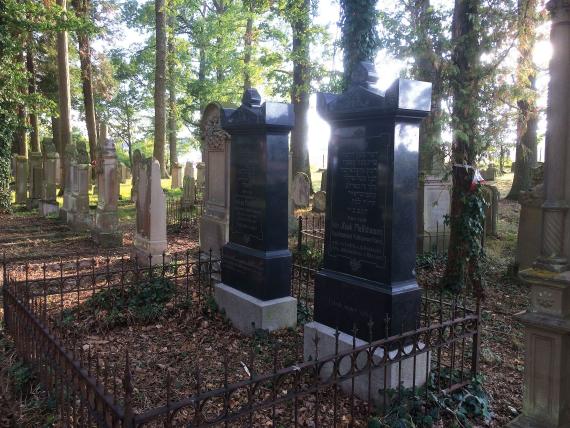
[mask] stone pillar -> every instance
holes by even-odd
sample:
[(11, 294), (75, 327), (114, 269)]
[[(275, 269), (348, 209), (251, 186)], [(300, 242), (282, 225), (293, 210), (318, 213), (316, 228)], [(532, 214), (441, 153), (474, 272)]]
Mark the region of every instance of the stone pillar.
[(297, 318), (297, 302), (290, 294), (291, 264), (291, 254), (288, 248), (287, 224), (288, 220), (288, 137), (294, 121), (292, 105), (268, 102), (263, 104), (256, 89), (245, 90), (241, 105), (237, 110), (221, 109), (221, 127), (231, 135), (230, 183), (230, 217), (229, 242), (223, 247), (222, 268), (222, 283), (215, 285), (215, 298), (220, 309), (224, 310), (234, 326), (245, 333), (252, 333), (252, 327), (268, 330), (274, 330), (294, 326)]
[(182, 177), (183, 170), (181, 165), (180, 164), (176, 164), (172, 166), (171, 171), (171, 189), (179, 189), (182, 185), (183, 175)]
[(92, 227), (92, 217), (89, 210), (89, 193), (91, 168), (89, 164), (82, 163), (75, 165), (74, 170), (73, 183), (75, 190), (73, 194), (74, 202), (72, 227), (76, 230), (90, 230)]
[[(210, 249), (216, 257), (220, 255), (220, 250), (229, 240), (229, 203), (230, 181), (230, 158), (231, 138), (229, 134), (221, 128), (220, 120), (221, 108), (217, 103), (211, 103), (205, 109), (201, 123), (201, 138), (204, 146), (205, 166), (204, 213), (200, 220), (199, 237), (201, 250), (209, 254)], [(187, 163), (186, 170), (189, 184), (195, 185), (194, 181), (192, 164)], [(193, 188), (191, 196), (195, 197), (195, 192)]]
[[(420, 122), (431, 111), (431, 83), (397, 79), (384, 94), (372, 86), (378, 80), (372, 63), (360, 63), (353, 72), (353, 84), (341, 95), (317, 94), (317, 107), (320, 114), (331, 126), (331, 138), (328, 149), (328, 172), (324, 256), (323, 267), (315, 277), (315, 306), (314, 321), (305, 325), (304, 355), (306, 359), (315, 358), (314, 337), (319, 337), (319, 356), (335, 353), (335, 328), (345, 335), (340, 338), (339, 349), (352, 347), (353, 333), (356, 326), (356, 346), (375, 340), (416, 328), (419, 318), (421, 291), (415, 277), (419, 143)], [(379, 389), (399, 387), (398, 363), (388, 367), (384, 384), (384, 374), (373, 379), (370, 386), (366, 377), (356, 380), (356, 393), (365, 399), (358, 391), (373, 391), (373, 400), (379, 398)], [(401, 378), (404, 387), (423, 386), (428, 355), (424, 353), (403, 362)], [(380, 349), (375, 356), (381, 359), (383, 353)]]
[(136, 205), (136, 230), (134, 240), (134, 245), (133, 258), (136, 258), (138, 263), (143, 265), (156, 264), (161, 264), (163, 260), (163, 254), (167, 248), (166, 219), (166, 199), (161, 185), (160, 164), (156, 159), (152, 158), (144, 161), (140, 168), (140, 174), (138, 184), (138, 195)]
[(15, 158), (15, 171), (16, 189), (16, 193), (15, 200), (16, 204), (25, 204), (27, 200), (28, 192), (28, 160), (25, 156), (17, 155)]
[(122, 245), (122, 235), (118, 229), (118, 209), (119, 189), (117, 172), (118, 164), (114, 141), (108, 138), (101, 149), (97, 163), (98, 195), (98, 201), (95, 216), (95, 224), (92, 236), (94, 241), (99, 245), (103, 247), (109, 247)]
[(567, 47), (570, 42), (570, 0), (552, 0), (547, 5), (552, 17), (551, 40), (553, 47), (553, 55), (550, 65), (550, 80), (548, 96), (546, 147), (546, 159), (544, 173), (545, 202), (542, 206), (543, 216), (541, 241), (541, 253), (533, 267), (520, 272), (520, 278), (531, 286), (531, 304), (528, 310), (516, 316), (525, 326), (525, 368), (523, 410), (522, 415), (508, 426), (516, 427), (564, 428), (569, 426), (570, 420), (570, 273), (567, 264), (569, 249), (566, 244), (569, 239), (570, 225), (566, 214), (570, 201), (570, 149), (570, 128), (567, 123), (570, 110), (570, 100), (567, 95), (570, 79), (570, 52)]
[(64, 156), (63, 164), (65, 171), (65, 177), (63, 201), (63, 206), (60, 207), (59, 214), (60, 219), (69, 223), (72, 219), (73, 201), (74, 201), (72, 192), (73, 182), (73, 178), (77, 155), (76, 145), (72, 143), (66, 147), (65, 158)]
[(42, 195), (43, 179), (43, 158), (41, 152), (29, 152), (29, 196), (27, 201), (28, 209), (37, 208)]
[[(184, 177), (190, 177), (194, 179), (195, 177), (194, 168), (193, 163), (188, 161), (189, 162), (186, 162), (184, 169)], [(205, 136), (202, 136), (202, 140), (204, 137)]]
[(201, 162), (196, 165), (196, 183), (197, 189), (201, 192), (199, 193), (203, 193), (205, 184), (205, 177), (206, 173), (205, 168), (206, 168), (205, 163)]
[(57, 194), (57, 190), (56, 181), (59, 155), (56, 151), (44, 153), (44, 167), (42, 199), (39, 202), (39, 209), (40, 215), (45, 216), (51, 215), (53, 214), (58, 215), (59, 211), (59, 205), (56, 200)]

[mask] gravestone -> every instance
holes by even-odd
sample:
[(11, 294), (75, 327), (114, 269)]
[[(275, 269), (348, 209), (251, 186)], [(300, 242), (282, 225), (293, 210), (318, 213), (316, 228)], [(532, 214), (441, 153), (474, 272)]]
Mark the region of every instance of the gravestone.
[(59, 205), (56, 200), (57, 194), (56, 178), (57, 172), (57, 160), (60, 158), (51, 139), (44, 139), (43, 144), (43, 163), (44, 167), (43, 174), (42, 198), (39, 202), (39, 206), (38, 206), (40, 215), (45, 216), (55, 214), (57, 215), (59, 211)]
[(97, 245), (104, 247), (109, 247), (122, 245), (122, 235), (118, 228), (118, 209), (119, 189), (117, 173), (118, 164), (114, 140), (107, 138), (98, 153), (97, 165), (98, 199), (95, 215), (95, 223), (92, 235), (93, 239)]
[(441, 176), (431, 175), (427, 175), (420, 181), (419, 194), (419, 216), (418, 229), (420, 234), (418, 251), (426, 252), (433, 251), (442, 252), (447, 250), (450, 236), (449, 231), (445, 223), (446, 216), (450, 215), (451, 205), (451, 190), (452, 184), (450, 179), (444, 180)]
[(488, 206), (485, 209), (485, 236), (498, 236), (497, 228), (499, 205), (500, 194), (496, 186), (493, 186), (484, 184), (482, 187), (483, 192), (483, 196)]
[(321, 181), (320, 190), (326, 192), (327, 188), (327, 184), (326, 186), (327, 180), (327, 171), (328, 170), (324, 169), (321, 174)]
[(319, 191), (314, 194), (313, 199), (313, 211), (318, 213), (322, 213), (325, 212), (326, 208), (326, 192), (322, 191)]
[(137, 200), (138, 184), (140, 173), (141, 164), (143, 160), (143, 157), (140, 150), (136, 149), (133, 154), (132, 176), (131, 189), (131, 201), (136, 202)]
[[(201, 137), (204, 149), (205, 167), (204, 212), (200, 220), (200, 228), (199, 233), (200, 247), (205, 253), (211, 251), (215, 256), (219, 256), (220, 250), (229, 240), (229, 209), (230, 175), (230, 158), (231, 138), (229, 134), (221, 128), (221, 107), (215, 103), (210, 103), (204, 111), (201, 123)], [(187, 198), (193, 197), (191, 203), (195, 201), (195, 184), (193, 176), (193, 168), (191, 163), (186, 163), (185, 182), (193, 187)]]
[(27, 202), (28, 209), (32, 209), (37, 208), (42, 195), (43, 185), (43, 157), (41, 152), (29, 152), (29, 196)]
[(17, 155), (15, 158), (15, 171), (16, 189), (16, 193), (15, 200), (16, 204), (24, 204), (27, 202), (28, 190), (28, 160), (25, 156)]
[(269, 102), (261, 104), (261, 98), (255, 89), (245, 90), (241, 105), (237, 110), (221, 109), (221, 127), (231, 135), (230, 186), (230, 215), (229, 242), (223, 247), (222, 270), (222, 283), (215, 285), (215, 300), (235, 326), (243, 332), (252, 333), (254, 327), (267, 330), (274, 330), (296, 325), (297, 301), (290, 296), (291, 254), (288, 248), (287, 224), (288, 220), (287, 204), (288, 192), (288, 137), (294, 121), (292, 105)]
[(89, 155), (86, 146), (84, 142), (78, 142), (76, 145), (77, 155), (75, 159), (75, 164), (72, 170), (72, 192), (73, 204), (70, 212), (72, 216), (68, 216), (68, 221), (74, 230), (86, 230), (92, 228), (92, 218), (89, 209), (90, 166)]
[(189, 208), (194, 205), (196, 196), (195, 191), (195, 181), (193, 177), (188, 176), (184, 176), (183, 189), (181, 200), (181, 204), (183, 208)]
[(62, 183), (62, 165), (61, 158), (58, 152), (58, 155), (56, 159), (56, 187), (60, 187)]
[[(317, 111), (331, 126), (331, 138), (328, 149), (327, 203), (323, 268), (316, 274), (314, 321), (305, 325), (305, 359), (315, 358), (314, 337), (319, 338), (319, 355), (335, 354), (335, 328), (344, 334), (339, 340), (339, 350), (353, 346), (353, 338), (357, 347), (371, 340), (377, 340), (415, 328), (419, 319), (421, 291), (415, 277), (419, 143), (420, 122), (431, 110), (431, 83), (397, 79), (384, 94), (372, 86), (378, 80), (372, 63), (360, 63), (353, 72), (351, 86), (341, 95), (317, 94)], [(425, 379), (425, 372), (427, 353), (402, 362), (401, 369), (403, 387), (421, 386)], [(380, 388), (398, 388), (398, 363), (387, 366), (386, 379), (382, 373), (368, 385), (367, 379), (355, 379), (357, 392), (370, 385), (375, 401)], [(377, 350), (374, 358), (383, 358), (382, 350)], [(345, 383), (342, 388), (351, 387)]]
[(133, 256), (139, 264), (146, 265), (151, 265), (162, 264), (163, 260), (163, 254), (167, 248), (166, 221), (166, 199), (161, 184), (160, 164), (155, 158), (149, 158), (140, 163), (136, 209), (136, 230), (133, 244), (134, 244)]
[(487, 181), (495, 181), (497, 172), (497, 170), (495, 166), (491, 164), (491, 165), (488, 166), (486, 170), (482, 171), (481, 172), (483, 179)]
[(64, 185), (63, 204), (59, 211), (60, 220), (68, 222), (68, 216), (70, 221), (71, 220), (73, 204), (74, 204), (72, 190), (73, 184), (73, 175), (76, 162), (77, 150), (74, 142), (67, 145), (65, 151), (65, 155), (63, 163), (64, 167)]
[(171, 189), (178, 189), (182, 187), (183, 183), (183, 170), (181, 165), (179, 164), (173, 164), (171, 170)]
[(516, 169), (516, 162), (512, 162), (510, 170), (511, 173), (514, 173)]
[(306, 173), (298, 172), (295, 176), (293, 180), (292, 187), (292, 197), (295, 207), (300, 208), (304, 208), (308, 207), (310, 198), (310, 180)]
[(184, 177), (190, 177), (194, 179), (195, 179), (194, 167), (192, 162), (188, 161), (189, 162), (186, 162), (184, 169)]
[(196, 185), (200, 192), (203, 192), (205, 184), (205, 177), (206, 173), (205, 168), (206, 168), (205, 163), (201, 162), (196, 165)]

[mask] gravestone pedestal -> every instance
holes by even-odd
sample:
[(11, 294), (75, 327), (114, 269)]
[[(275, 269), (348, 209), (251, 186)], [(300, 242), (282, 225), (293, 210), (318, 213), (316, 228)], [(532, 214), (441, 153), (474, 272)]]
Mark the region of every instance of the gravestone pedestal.
[(221, 110), (221, 127), (231, 135), (230, 202), (230, 216), (229, 243), (224, 246), (222, 262), (222, 284), (216, 286), (216, 300), (221, 309), (225, 310), (234, 325), (249, 334), (253, 322), (257, 328), (270, 330), (294, 326), (296, 322), (296, 300), (290, 296), (291, 254), (288, 248), (287, 224), (288, 218), (288, 135), (293, 126), (293, 113), (290, 105), (277, 103), (260, 103), (260, 97), (255, 89), (245, 91), (242, 106), (236, 110)]
[[(214, 257), (219, 257), (220, 249), (228, 242), (229, 236), (230, 158), (231, 136), (222, 129), (220, 121), (221, 107), (215, 103), (211, 103), (205, 109), (201, 124), (201, 136), (205, 149), (205, 176), (204, 199), (204, 212), (200, 220), (200, 227), (199, 236), (201, 249), (206, 255), (211, 250)], [(187, 163), (185, 171), (185, 183), (194, 187), (193, 168), (191, 163)], [(195, 187), (191, 193), (188, 197), (195, 197)]]
[[(417, 220), (418, 163), (419, 157), (419, 129), (421, 121), (431, 110), (431, 83), (397, 79), (384, 95), (371, 85), (378, 79), (371, 63), (360, 63), (353, 73), (353, 85), (342, 95), (318, 94), (317, 101), (318, 112), (331, 124), (331, 138), (328, 151), (325, 239), (323, 267), (316, 275), (314, 322), (305, 328), (305, 336), (310, 337), (316, 331), (325, 343), (334, 340), (334, 329), (351, 336), (356, 331), (356, 339), (374, 341), (416, 328), (419, 320), (421, 292), (415, 277)], [(315, 349), (305, 346), (305, 358), (309, 359)], [(373, 390), (384, 388), (383, 384), (374, 383)], [(357, 378), (356, 383), (367, 381)], [(402, 378), (412, 376), (406, 372)]]

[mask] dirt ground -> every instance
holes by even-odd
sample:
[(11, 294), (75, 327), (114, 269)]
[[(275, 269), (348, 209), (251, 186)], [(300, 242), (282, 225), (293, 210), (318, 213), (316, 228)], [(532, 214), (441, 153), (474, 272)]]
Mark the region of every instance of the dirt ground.
[[(242, 364), (247, 365), (253, 349), (255, 355), (271, 355), (274, 343), (284, 348), (279, 354), (278, 366), (290, 364), (300, 355), (300, 330), (289, 330), (276, 335), (272, 341), (261, 339), (245, 339), (219, 317), (203, 316), (185, 320), (181, 318), (146, 326), (134, 326), (117, 329), (105, 334), (91, 332), (77, 345), (116, 356), (112, 363), (120, 367), (122, 351), (126, 346), (135, 348), (135, 379), (152, 367), (159, 375), (174, 370), (171, 375), (179, 381), (174, 389), (175, 396), (179, 398), (190, 391), (186, 388), (193, 383), (193, 369), (220, 371), (225, 349), (229, 350), (232, 378), (237, 379), (246, 375)], [(486, 299), (483, 306), (483, 332), (481, 346), (481, 368), (485, 386), (491, 397), (494, 416), (491, 426), (502, 427), (521, 411), (524, 362), (523, 327), (513, 316), (528, 306), (528, 288), (517, 280), (513, 271), (520, 207), (518, 203), (501, 199), (499, 207), (498, 236), (486, 240)], [(103, 254), (93, 245), (88, 234), (72, 232), (54, 220), (42, 219), (23, 211), (10, 216), (0, 215), (0, 250), (11, 263), (21, 264), (26, 260), (50, 259), (71, 261), (80, 256), (127, 255), (132, 241), (132, 219), (124, 218), (121, 223), (124, 240), (124, 246)], [(7, 426), (11, 417), (24, 426), (50, 425), (53, 407), (39, 387), (27, 379), (32, 375), (19, 366), (9, 339), (0, 326), (0, 427)], [(169, 236), (169, 252), (197, 248), (195, 226), (179, 234)], [(148, 407), (150, 403), (163, 400), (157, 393), (145, 394), (135, 389), (136, 404), (138, 411)], [(496, 182), (503, 198), (509, 189), (512, 174), (506, 174)], [(272, 366), (272, 360), (254, 358), (256, 371), (264, 371)], [(161, 341), (151, 341), (149, 337), (157, 337), (151, 330), (169, 332)], [(163, 376), (157, 376), (149, 381), (157, 384), (153, 391), (160, 391)], [(177, 337), (178, 346), (174, 347), (165, 340), (173, 335)], [(176, 371), (175, 367), (187, 360), (186, 371)]]

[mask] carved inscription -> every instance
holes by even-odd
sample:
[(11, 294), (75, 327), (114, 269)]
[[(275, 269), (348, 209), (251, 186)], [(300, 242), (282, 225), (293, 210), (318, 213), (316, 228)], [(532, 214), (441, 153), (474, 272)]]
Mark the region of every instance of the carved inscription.
[(361, 275), (365, 265), (381, 269), (385, 267), (385, 245), (384, 214), (386, 207), (386, 190), (387, 180), (386, 167), (387, 147), (386, 140), (390, 135), (385, 135), (373, 138), (367, 138), (359, 135), (358, 128), (340, 129), (336, 136), (338, 147), (333, 183), (333, 197), (331, 218), (329, 226), (328, 252), (330, 257), (347, 259), (349, 273)]
[(235, 150), (234, 175), (232, 185), (236, 187), (232, 195), (231, 208), (231, 232), (233, 236), (232, 241), (244, 244), (250, 244), (251, 240), (262, 240), (263, 236), (262, 232), (263, 210), (264, 205), (262, 199), (265, 196), (259, 194), (261, 176), (260, 165), (258, 158), (259, 154), (255, 141), (241, 141), (235, 146), (240, 148)]

